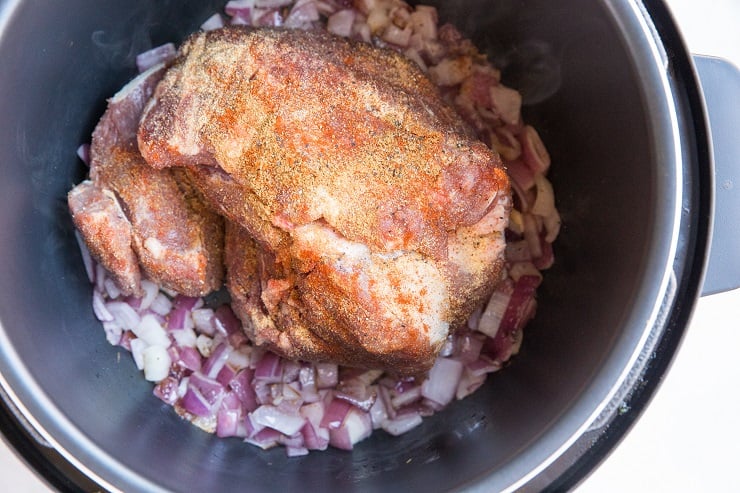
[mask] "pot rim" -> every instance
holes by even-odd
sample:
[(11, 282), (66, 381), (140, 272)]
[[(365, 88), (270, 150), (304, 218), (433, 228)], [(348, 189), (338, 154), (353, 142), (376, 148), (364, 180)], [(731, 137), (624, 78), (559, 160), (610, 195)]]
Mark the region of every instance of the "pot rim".
[[(663, 146), (670, 161), (673, 182), (660, 184), (659, 197), (671, 191), (675, 194), (660, 213), (667, 242), (660, 247), (659, 258), (652, 258), (651, 272), (663, 272), (658, 281), (645, 286), (637, 296), (655, 300), (652, 305), (631, 316), (631, 324), (642, 324), (643, 328), (636, 337), (623, 341), (582, 395), (591, 395), (587, 400), (582, 399), (567, 413), (569, 418), (547, 432), (549, 451), (534, 458), (530, 449), (515, 459), (517, 463), (539, 464), (523, 474), (506, 478), (488, 476), (476, 479), (467, 486), (487, 492), (492, 486), (506, 483), (505, 490), (535, 487), (544, 476), (552, 478), (551, 471), (560, 471), (555, 484), (574, 485), (596, 466), (626, 433), (657, 388), (661, 375), (667, 370), (678, 347), (702, 282), (711, 222), (711, 159), (706, 117), (693, 65), (663, 2), (631, 0), (625, 3), (605, 0), (604, 3), (618, 21), (628, 49), (651, 85), (642, 88), (654, 119), (650, 126), (656, 133), (650, 137)], [(46, 393), (35, 382), (10, 343), (4, 331), (0, 329), (0, 348), (11, 370), (8, 377), (0, 373), (0, 386), (7, 393), (9, 400), (37, 433), (69, 463), (106, 489), (115, 490), (115, 486), (94, 471), (121, 470), (121, 464), (93, 443), (60, 412)], [(688, 239), (682, 236), (684, 189), (694, 184), (682, 182), (685, 170), (692, 163), (699, 175), (698, 208), (691, 213), (697, 222)], [(150, 491), (163, 491), (125, 467), (112, 482), (127, 478), (127, 487)], [(9, 1), (0, 12), (0, 29), (20, 3)], [(682, 276), (673, 259), (682, 252), (686, 257), (686, 272)], [(594, 431), (599, 433), (594, 445), (582, 450), (582, 441)], [(630, 411), (614, 416), (621, 402), (627, 403)], [(25, 382), (23, 392), (14, 393), (12, 382)], [(681, 128), (692, 123), (694, 132), (685, 136)], [(646, 347), (655, 352), (655, 357), (645, 359)], [(649, 50), (643, 51), (637, 40), (646, 42)], [(665, 52), (665, 45), (671, 46), (670, 59)], [(667, 99), (650, 98), (660, 94)]]

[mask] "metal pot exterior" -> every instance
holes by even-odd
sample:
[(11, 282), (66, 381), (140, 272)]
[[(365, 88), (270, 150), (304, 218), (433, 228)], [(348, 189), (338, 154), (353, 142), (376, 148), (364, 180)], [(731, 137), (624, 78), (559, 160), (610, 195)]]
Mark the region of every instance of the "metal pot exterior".
[(543, 0), (467, 0), (439, 4), (440, 13), (491, 50), (493, 59), (504, 66), (504, 80), (521, 87), (527, 106), (524, 117), (539, 130), (553, 157), (552, 177), (565, 227), (555, 247), (556, 265), (547, 273), (540, 296), (538, 316), (527, 330), (522, 353), (479, 392), (431, 418), (413, 432), (396, 439), (377, 433), (350, 453), (334, 450), (288, 459), (282, 450), (260, 451), (236, 439), (220, 440), (189, 426), (155, 398), (125, 351), (109, 346), (90, 308), (91, 295), (66, 208), (65, 193), (85, 175), (74, 150), (88, 138), (107, 98), (134, 73), (134, 54), (151, 46), (183, 38), (223, 2), (71, 1), (39, 7), (34, 1), (0, 1), (0, 59), (7, 70), (0, 71), (0, 251), (7, 260), (0, 281), (0, 380), (8, 401), (39, 435), (83, 474), (107, 489), (130, 491), (224, 491), (249, 486), (251, 491), (374, 491), (391, 488), (418, 491), (537, 489), (571, 486), (609, 451), (647, 402), (675, 350), (701, 284), (711, 212), (711, 166), (702, 104), (691, 62), (664, 6), (660, 2), (571, 0), (554, 3)]

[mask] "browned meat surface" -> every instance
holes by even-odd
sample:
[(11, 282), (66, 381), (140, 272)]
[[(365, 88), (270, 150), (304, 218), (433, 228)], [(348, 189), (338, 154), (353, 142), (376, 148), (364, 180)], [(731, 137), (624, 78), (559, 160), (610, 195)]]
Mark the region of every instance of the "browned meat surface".
[(230, 229), (227, 252), (228, 285), (238, 312), (253, 339), (295, 359), (327, 359), (351, 365), (383, 368), (407, 374), (428, 370), (450, 329), (463, 323), (477, 304), (490, 294), (501, 274), (504, 230), (509, 209), (509, 184), (498, 156), (476, 140), (417, 67), (398, 54), (316, 32), (230, 28), (192, 35), (157, 88), (142, 117), (138, 137), (141, 154), (156, 169), (185, 165), (194, 183), (220, 212), (242, 229)]
[(160, 67), (144, 73), (128, 84), (110, 100), (107, 110), (92, 135), (90, 181), (73, 189), (68, 198), (74, 221), (95, 258), (109, 270), (124, 294), (140, 293), (138, 268), (132, 263), (137, 262), (145, 274), (154, 281), (186, 295), (200, 296), (219, 288), (223, 275), (223, 226), (221, 217), (210, 210), (182, 170), (157, 170), (147, 165), (138, 151), (136, 133), (142, 109), (165, 71)]
[(76, 227), (86, 242), (92, 255), (107, 268), (118, 287), (126, 294), (142, 294), (140, 285), (141, 274), (136, 256), (131, 248), (133, 235), (131, 225), (121, 208), (118, 201), (111, 191), (96, 186), (88, 179), (75, 187), (68, 195), (68, 204)]

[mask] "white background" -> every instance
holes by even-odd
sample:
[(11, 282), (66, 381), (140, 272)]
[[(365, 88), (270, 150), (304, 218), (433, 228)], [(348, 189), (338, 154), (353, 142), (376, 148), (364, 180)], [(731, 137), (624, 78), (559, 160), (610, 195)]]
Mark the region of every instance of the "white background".
[[(740, 492), (740, 366), (737, 359), (740, 352), (740, 290), (700, 299), (682, 347), (668, 375), (650, 406), (621, 444), (603, 464), (578, 488), (577, 493), (593, 493), (634, 491), (679, 493), (704, 491), (721, 492)], [(691, 51), (695, 53), (722, 56), (740, 66), (740, 0), (668, 0)], [(0, 440), (0, 491), (36, 493), (49, 492), (48, 487)]]

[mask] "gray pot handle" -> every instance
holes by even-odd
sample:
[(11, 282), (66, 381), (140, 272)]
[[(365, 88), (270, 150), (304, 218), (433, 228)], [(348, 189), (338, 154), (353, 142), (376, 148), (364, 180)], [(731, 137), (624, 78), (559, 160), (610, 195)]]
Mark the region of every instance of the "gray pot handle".
[(740, 287), (740, 70), (729, 62), (716, 58), (701, 56), (693, 56), (705, 99), (712, 139), (712, 146), (715, 169), (715, 210), (709, 260), (702, 292), (703, 296), (731, 290)]

